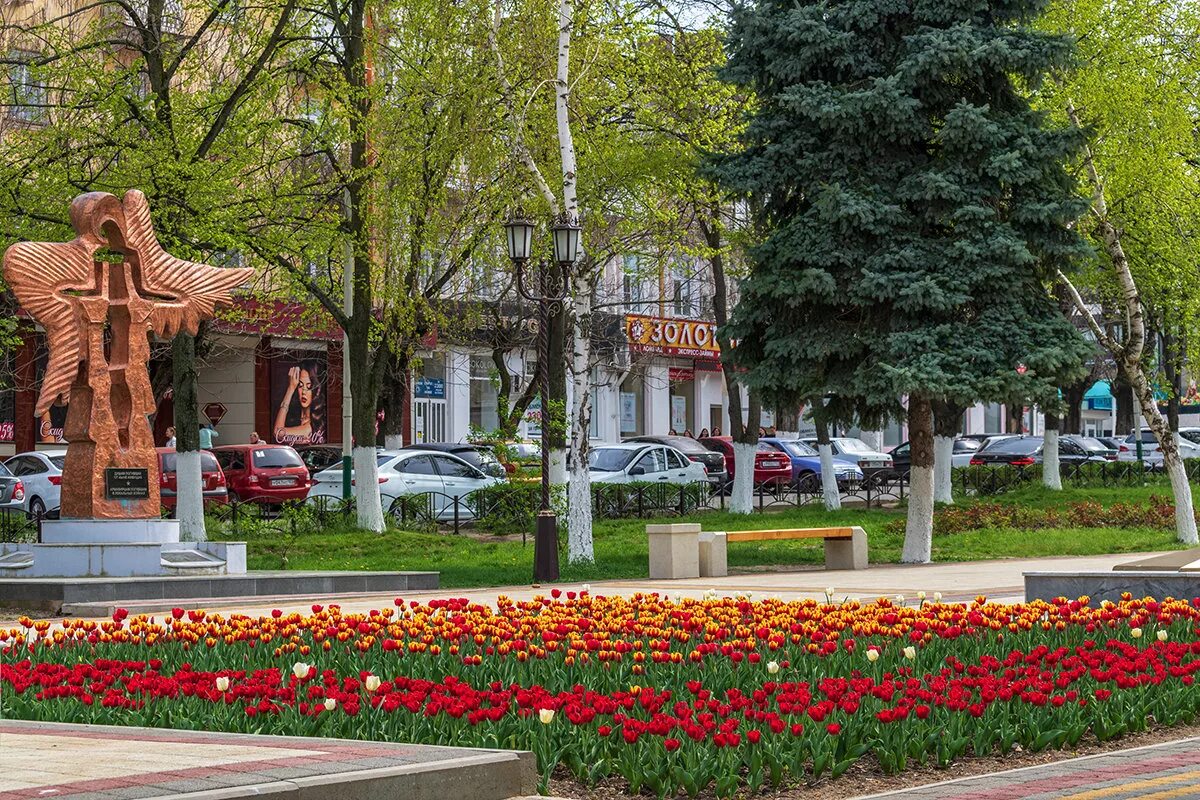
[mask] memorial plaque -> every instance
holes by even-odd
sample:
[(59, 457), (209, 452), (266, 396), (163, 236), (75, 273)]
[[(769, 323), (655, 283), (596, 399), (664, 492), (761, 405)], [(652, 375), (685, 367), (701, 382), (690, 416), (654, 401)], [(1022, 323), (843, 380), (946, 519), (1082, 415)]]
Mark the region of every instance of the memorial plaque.
[(148, 498), (150, 494), (149, 477), (148, 470), (140, 468), (106, 468), (105, 474), (106, 498), (112, 500), (139, 500)]

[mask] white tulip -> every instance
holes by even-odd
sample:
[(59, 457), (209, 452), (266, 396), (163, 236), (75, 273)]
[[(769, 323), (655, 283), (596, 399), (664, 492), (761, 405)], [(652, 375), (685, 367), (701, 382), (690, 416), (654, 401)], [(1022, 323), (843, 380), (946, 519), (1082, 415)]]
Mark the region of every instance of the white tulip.
[(831, 586), (825, 589), (825, 594), (827, 598), (832, 598), (835, 592), (835, 588)]
[(921, 601), (925, 600), (927, 595), (925, 591), (918, 591), (916, 594), (917, 599)]
[(230, 679), (226, 676), (220, 676), (215, 679), (216, 689), (221, 692), (225, 692), (229, 689), (230, 683)]
[(374, 675), (369, 675), (365, 680), (364, 685), (368, 692), (374, 692), (378, 690), (382, 682), (378, 676)]
[(905, 596), (901, 594), (897, 594), (895, 598), (897, 604), (902, 605), (905, 603)]
[(538, 715), (539, 721), (543, 724), (549, 724), (553, 721), (555, 714), (555, 710), (553, 709), (544, 708), (539, 710)]
[(1158, 630), (1156, 634), (1158, 641), (1164, 642), (1168, 640), (1168, 632), (1165, 630)]
[(324, 702), (324, 707), (326, 711), (333, 711), (337, 708), (337, 703), (336, 699), (332, 698), (326, 698)]
[(779, 664), (774, 661), (770, 661), (767, 665), (767, 669), (768, 673), (773, 675), (779, 672), (780, 668)]
[(1142, 634), (1142, 628), (1133, 628), (1130, 632), (1132, 638), (1137, 639), (1141, 638)]
[(941, 602), (942, 598), (942, 593), (940, 592), (935, 592), (934, 595), (934, 601), (937, 602)]
[(903, 649), (903, 654), (906, 659), (913, 660), (916, 658), (916, 648), (912, 646), (908, 646)]
[(590, 584), (586, 583), (582, 585), (581, 590), (584, 593), (589, 593), (590, 595), (591, 589)]
[(296, 662), (293, 666), (292, 671), (295, 677), (301, 679), (305, 678), (309, 675), (311, 668), (309, 664), (302, 662)]
[(869, 662), (873, 663), (879, 660), (880, 655), (878, 650), (874, 649), (870, 649), (866, 651), (866, 657)]

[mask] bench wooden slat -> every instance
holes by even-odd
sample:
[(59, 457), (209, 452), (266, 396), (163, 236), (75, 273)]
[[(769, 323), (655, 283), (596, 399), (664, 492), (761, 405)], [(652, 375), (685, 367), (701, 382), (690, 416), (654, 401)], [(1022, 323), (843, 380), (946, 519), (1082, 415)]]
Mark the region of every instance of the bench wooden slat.
[(730, 531), (726, 532), (727, 542), (769, 540), (810, 539), (847, 539), (853, 536), (853, 527), (832, 527), (825, 528), (787, 529), (772, 530)]

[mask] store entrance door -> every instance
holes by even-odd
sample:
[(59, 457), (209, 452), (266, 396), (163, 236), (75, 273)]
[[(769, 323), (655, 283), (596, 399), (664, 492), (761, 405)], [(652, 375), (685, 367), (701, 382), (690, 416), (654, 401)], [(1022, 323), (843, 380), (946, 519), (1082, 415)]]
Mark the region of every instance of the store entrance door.
[(447, 412), (447, 400), (424, 398), (415, 398), (413, 402), (413, 443), (442, 442), (446, 441)]

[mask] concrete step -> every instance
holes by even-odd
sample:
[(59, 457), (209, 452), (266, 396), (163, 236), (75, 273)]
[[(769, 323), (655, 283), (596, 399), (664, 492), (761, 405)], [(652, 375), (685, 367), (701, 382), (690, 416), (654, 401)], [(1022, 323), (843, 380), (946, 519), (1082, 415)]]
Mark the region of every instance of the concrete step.
[(37, 763), (37, 770), (14, 769), (6, 773), (6, 788), (13, 787), (20, 796), (39, 797), (65, 796), (157, 800), (232, 800), (267, 797), (276, 800), (449, 800), (500, 800), (531, 796), (536, 790), (536, 762), (531, 752), (442, 747), (381, 742), (12, 721), (0, 721), (7, 758), (15, 765)]

